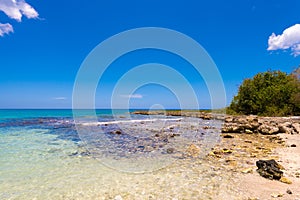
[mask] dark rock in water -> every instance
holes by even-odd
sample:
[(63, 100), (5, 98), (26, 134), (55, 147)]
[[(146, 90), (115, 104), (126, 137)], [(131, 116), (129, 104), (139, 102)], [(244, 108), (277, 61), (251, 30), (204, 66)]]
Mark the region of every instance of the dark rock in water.
[(142, 150), (146, 149), (144, 148), (146, 147), (141, 145), (137, 147), (138, 149)]
[(86, 151), (85, 152), (81, 152), (80, 155), (83, 156), (89, 156), (90, 154), (90, 152)]
[(114, 130), (116, 131), (112, 131), (109, 133), (114, 134), (122, 134), (122, 131), (120, 130)]
[(168, 143), (170, 141), (166, 138), (162, 140), (164, 141), (162, 142)]
[(273, 159), (270, 160), (260, 160), (256, 162), (256, 166), (258, 167), (257, 172), (263, 177), (273, 180), (273, 179), (278, 180), (283, 176), (283, 172), (280, 169), (284, 168)]
[(77, 151), (72, 153), (68, 156), (75, 156), (79, 154)]
[(87, 151), (76, 151), (72, 153), (68, 156), (88, 156), (91, 154)]
[(173, 133), (169, 135), (171, 136), (169, 137), (174, 137), (179, 136), (181, 135), (177, 133)]
[(203, 126), (203, 129), (213, 129), (213, 127), (211, 126)]
[(170, 154), (174, 153), (175, 149), (173, 148), (168, 148), (167, 151), (168, 154)]

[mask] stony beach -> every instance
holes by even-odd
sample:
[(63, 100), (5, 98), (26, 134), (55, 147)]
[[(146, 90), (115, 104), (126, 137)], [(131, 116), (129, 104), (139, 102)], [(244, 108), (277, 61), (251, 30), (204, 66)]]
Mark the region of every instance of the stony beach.
[[(270, 117), (242, 116), (214, 115), (210, 113), (188, 112), (181, 113), (174, 111), (163, 113), (167, 115), (184, 116), (195, 116), (207, 120), (215, 119), (224, 120), (224, 123), (222, 127), (221, 140), (209, 153), (202, 161), (210, 165), (218, 175), (222, 183), (225, 184), (227, 189), (222, 188), (218, 188), (220, 194), (224, 194), (226, 198), (222, 199), (287, 199), (300, 199), (300, 146), (299, 125), (300, 119), (297, 117)], [(270, 160), (274, 159), (281, 167), (283, 174), (281, 180), (272, 180), (262, 177), (257, 171), (256, 162), (260, 160)], [(147, 114), (161, 114), (159, 111)], [(207, 126), (206, 129), (213, 129), (214, 127)], [(212, 195), (210, 198), (215, 199), (216, 197)], [(223, 178), (229, 176), (232, 178)]]

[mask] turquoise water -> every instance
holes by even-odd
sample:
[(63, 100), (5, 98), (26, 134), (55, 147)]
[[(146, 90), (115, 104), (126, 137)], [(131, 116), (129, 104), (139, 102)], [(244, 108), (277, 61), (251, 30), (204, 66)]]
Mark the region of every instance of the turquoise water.
[[(210, 177), (199, 182), (193, 182), (200, 177), (190, 178), (196, 175), (194, 170), (209, 170), (210, 166), (196, 166), (194, 162), (190, 163), (182, 157), (187, 147), (192, 143), (201, 147), (201, 155), (205, 155), (206, 149), (210, 149), (218, 137), (218, 132), (202, 129), (201, 126), (216, 125), (211, 122), (199, 119), (187, 118), (132, 115), (128, 118), (128, 110), (114, 110), (117, 115), (113, 118), (111, 110), (96, 110), (99, 124), (92, 124), (86, 123), (75, 126), (72, 116), (72, 110), (0, 110), (0, 199), (113, 199), (120, 194), (125, 199), (149, 199), (152, 195), (153, 199), (163, 199), (166, 195), (170, 197), (165, 199), (180, 198), (193, 199), (196, 193), (200, 195), (200, 191), (195, 191), (190, 194), (183, 191), (189, 191), (189, 183), (198, 187), (211, 181)], [(181, 168), (186, 165), (185, 169), (168, 168), (176, 163)], [(117, 130), (121, 130), (123, 134), (111, 134)], [(185, 176), (192, 179), (188, 180), (181, 177), (184, 170)], [(157, 138), (156, 134), (164, 134)], [(179, 134), (180, 137), (170, 135)], [(168, 153), (172, 148), (172, 154)], [(158, 180), (161, 184), (157, 185)]]
[[(72, 109), (0, 109), (0, 120), (3, 119), (16, 119), (29, 118), (48, 117), (72, 117), (73, 115)], [(106, 116), (108, 116), (112, 114), (112, 110), (108, 109), (97, 109), (96, 111), (97, 115), (102, 116), (108, 115)], [(118, 110), (114, 110), (114, 112), (121, 115), (122, 114), (128, 113), (128, 110), (125, 110), (122, 109)], [(91, 112), (87, 110), (81, 110), (82, 114)]]

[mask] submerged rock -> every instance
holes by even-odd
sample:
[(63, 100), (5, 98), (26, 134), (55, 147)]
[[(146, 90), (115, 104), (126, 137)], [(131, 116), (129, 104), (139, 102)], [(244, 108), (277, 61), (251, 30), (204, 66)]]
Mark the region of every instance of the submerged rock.
[(199, 156), (200, 152), (200, 149), (197, 145), (193, 144), (192, 144), (188, 147), (187, 152), (188, 156), (195, 157)]
[(175, 149), (173, 148), (168, 148), (167, 151), (168, 154), (170, 154), (174, 153)]
[(269, 160), (260, 160), (256, 162), (256, 166), (258, 167), (257, 172), (263, 177), (273, 180), (273, 179), (278, 180), (279, 180), (282, 178), (283, 174), (284, 173), (280, 170), (284, 168), (273, 159)]
[(114, 134), (122, 134), (122, 131), (120, 130), (114, 130), (116, 131), (112, 131), (109, 133)]

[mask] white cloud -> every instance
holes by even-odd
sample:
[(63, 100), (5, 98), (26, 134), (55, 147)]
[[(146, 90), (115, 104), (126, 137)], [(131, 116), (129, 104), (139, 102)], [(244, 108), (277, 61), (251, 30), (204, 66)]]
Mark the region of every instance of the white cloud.
[(298, 45), (294, 45), (292, 48), (293, 54), (296, 56), (300, 55), (300, 44), (296, 44)]
[(8, 33), (13, 32), (13, 26), (12, 28), (11, 24), (7, 23), (4, 24), (0, 23), (0, 37), (4, 36), (4, 34), (10, 34)]
[[(23, 0), (0, 0), (0, 11), (3, 11), (9, 18), (14, 19), (20, 22), (21, 22), (22, 18), (23, 15), (30, 19), (31, 18), (38, 18), (39, 15), (37, 11), (30, 5)], [(1, 37), (5, 34), (10, 34), (8, 33), (13, 32), (13, 28), (11, 25), (11, 24), (6, 23), (4, 24), (0, 23), (0, 37)]]
[(68, 98), (64, 97), (53, 97), (54, 100), (66, 100)]
[(133, 94), (131, 95), (121, 95), (121, 97), (126, 98), (132, 98), (139, 99), (143, 98), (143, 95), (139, 94)]
[(291, 50), (293, 55), (296, 56), (300, 55), (300, 24), (296, 24), (284, 30), (282, 34), (281, 35), (277, 35), (274, 33), (271, 34), (268, 41), (268, 49), (266, 49), (270, 51), (275, 50), (285, 50), (289, 49)]
[(23, 0), (1, 0), (0, 3), (0, 10), (4, 12), (7, 16), (20, 22), (22, 18), (23, 15), (27, 17), (28, 18), (37, 18), (39, 14), (38, 13), (34, 8)]

